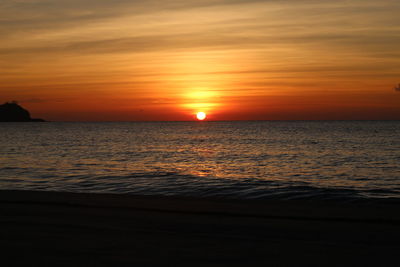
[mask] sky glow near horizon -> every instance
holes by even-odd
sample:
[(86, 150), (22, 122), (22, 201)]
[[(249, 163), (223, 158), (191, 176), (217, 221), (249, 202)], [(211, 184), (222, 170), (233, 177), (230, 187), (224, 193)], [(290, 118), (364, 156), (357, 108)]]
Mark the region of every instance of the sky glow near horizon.
[(0, 44), (0, 102), (16, 100), (29, 109), (34, 116), (52, 120), (194, 120), (197, 112), (206, 112), (209, 120), (278, 119), (400, 119), (400, 93), (392, 89), (400, 80), (400, 38), (399, 1), (350, 0), (346, 1), (308, 1), (304, 0), (256, 1), (232, 0), (197, 1), (59, 0), (5, 0), (0, 3), (0, 33), (3, 38)]

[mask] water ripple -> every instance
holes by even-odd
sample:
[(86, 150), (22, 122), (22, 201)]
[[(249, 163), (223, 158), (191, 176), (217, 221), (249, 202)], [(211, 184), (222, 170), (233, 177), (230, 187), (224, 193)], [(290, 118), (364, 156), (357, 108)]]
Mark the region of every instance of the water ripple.
[(104, 192), (142, 194), (204, 196), (257, 199), (343, 199), (400, 198), (400, 168), (398, 163), (400, 158), (400, 122), (212, 122), (203, 124), (191, 123), (53, 123), (36, 125), (28, 124), (0, 124), (0, 189), (26, 189), (81, 192)]

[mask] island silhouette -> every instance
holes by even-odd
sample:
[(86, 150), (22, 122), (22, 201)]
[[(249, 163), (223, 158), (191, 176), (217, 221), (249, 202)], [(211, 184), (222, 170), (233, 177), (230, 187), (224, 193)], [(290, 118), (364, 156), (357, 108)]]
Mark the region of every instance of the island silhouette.
[(11, 101), (13, 102), (7, 102), (1, 105), (0, 106), (0, 122), (43, 122), (46, 120), (35, 118), (31, 118), (29, 111), (21, 107), (16, 101)]

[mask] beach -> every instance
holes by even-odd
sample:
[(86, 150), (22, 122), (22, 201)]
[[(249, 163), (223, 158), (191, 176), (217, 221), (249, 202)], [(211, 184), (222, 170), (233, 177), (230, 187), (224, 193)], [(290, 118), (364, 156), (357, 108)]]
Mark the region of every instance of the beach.
[(81, 267), (126, 266), (237, 266), (400, 267), (400, 19), (400, 1), (348, 0), (342, 1), (284, 0), (172, 0), (168, 1), (22, 0), (0, 0), (0, 235), (0, 267), (21, 266)]
[(326, 201), (234, 200), (215, 198), (196, 198), (153, 196), (134, 196), (130, 195), (2, 190), (0, 196), (1, 217), (0, 222), (2, 266), (367, 266), (398, 266), (397, 255), (400, 248), (400, 217), (397, 201), (375, 201), (344, 203)]

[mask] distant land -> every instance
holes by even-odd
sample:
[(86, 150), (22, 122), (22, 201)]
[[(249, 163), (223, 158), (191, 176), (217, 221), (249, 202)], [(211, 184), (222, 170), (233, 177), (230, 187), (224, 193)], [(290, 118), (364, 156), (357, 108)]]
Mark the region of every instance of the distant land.
[(17, 102), (13, 101), (14, 102), (7, 102), (1, 105), (0, 106), (0, 122), (43, 122), (46, 120), (35, 118), (31, 118), (29, 111), (21, 107)]

